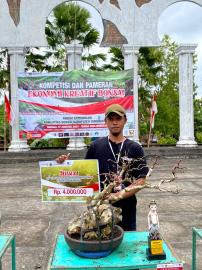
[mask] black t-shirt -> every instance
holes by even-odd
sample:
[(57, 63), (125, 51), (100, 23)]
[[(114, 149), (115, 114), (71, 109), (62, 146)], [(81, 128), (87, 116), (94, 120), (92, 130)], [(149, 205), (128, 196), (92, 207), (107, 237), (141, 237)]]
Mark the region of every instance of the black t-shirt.
[[(129, 158), (138, 159), (133, 164), (133, 169), (131, 169), (129, 174), (136, 179), (147, 176), (148, 171), (148, 167), (147, 167), (143, 149), (138, 143), (128, 139), (126, 139), (121, 147), (122, 142), (117, 144), (107, 139), (109, 138), (107, 137), (101, 138), (94, 141), (89, 148), (86, 155), (86, 159), (98, 159), (99, 163), (99, 170), (100, 174), (112, 172), (117, 172), (117, 166), (116, 162), (120, 151), (120, 156), (123, 157), (125, 156)], [(100, 175), (101, 183), (104, 179), (104, 175)], [(121, 166), (121, 158), (119, 163)], [(111, 143), (111, 148), (110, 146)]]
[[(117, 166), (116, 162), (119, 154), (119, 152), (121, 157), (125, 156), (129, 158), (138, 159), (133, 164), (133, 170), (131, 167), (130, 174), (131, 178), (136, 179), (147, 176), (148, 171), (148, 167), (147, 167), (143, 149), (138, 143), (128, 139), (125, 140), (123, 144), (119, 143), (117, 144), (113, 142), (108, 140), (108, 136), (103, 138), (100, 138), (94, 141), (90, 146), (88, 150), (86, 155), (86, 159), (98, 159), (99, 165), (99, 169), (101, 185), (101, 190), (103, 187), (102, 183), (105, 178), (102, 174), (112, 172), (117, 172)], [(136, 224), (136, 199), (135, 195), (125, 199), (121, 200), (115, 203), (114, 202), (114, 206), (122, 208), (123, 222), (122, 227), (126, 230), (130, 230), (130, 228), (134, 228), (136, 226), (130, 227), (131, 224)], [(121, 158), (119, 163), (121, 166)]]

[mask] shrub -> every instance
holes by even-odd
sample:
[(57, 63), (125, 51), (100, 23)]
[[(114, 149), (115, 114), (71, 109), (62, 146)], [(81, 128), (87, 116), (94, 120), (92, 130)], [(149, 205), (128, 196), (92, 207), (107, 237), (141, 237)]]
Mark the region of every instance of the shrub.
[(159, 138), (158, 136), (158, 144), (163, 145), (161, 144), (173, 145), (171, 144), (176, 144), (177, 142), (177, 140), (171, 136), (164, 136), (166, 137), (161, 137)]
[(195, 134), (196, 138), (196, 139), (198, 143), (202, 143), (202, 132), (196, 132), (196, 136)]
[(55, 138), (53, 139), (38, 139), (31, 141), (30, 142), (30, 147), (33, 148), (43, 148), (60, 147), (66, 147), (67, 143), (68, 145), (69, 139)]

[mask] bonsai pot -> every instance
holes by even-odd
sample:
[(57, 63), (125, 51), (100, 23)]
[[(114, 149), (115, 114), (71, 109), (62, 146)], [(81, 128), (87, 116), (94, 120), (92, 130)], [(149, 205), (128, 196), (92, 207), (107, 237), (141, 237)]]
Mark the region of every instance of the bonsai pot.
[(114, 230), (113, 232), (114, 236), (112, 239), (104, 240), (85, 240), (72, 237), (71, 237), (66, 231), (64, 235), (66, 242), (74, 253), (79, 256), (87, 258), (99, 258), (107, 256), (116, 248), (120, 245), (123, 239), (124, 232), (122, 228), (120, 226), (116, 225), (114, 226)]

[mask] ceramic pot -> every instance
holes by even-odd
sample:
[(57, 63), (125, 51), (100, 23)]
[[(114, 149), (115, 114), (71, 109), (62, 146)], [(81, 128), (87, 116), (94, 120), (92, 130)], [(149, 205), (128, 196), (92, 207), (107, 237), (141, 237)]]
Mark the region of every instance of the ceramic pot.
[(99, 258), (107, 256), (116, 248), (120, 245), (123, 239), (124, 232), (122, 228), (120, 226), (116, 225), (114, 227), (114, 238), (107, 240), (87, 240), (77, 239), (70, 237), (66, 231), (64, 235), (65, 237), (66, 243), (67, 243), (72, 251), (79, 256), (87, 258)]

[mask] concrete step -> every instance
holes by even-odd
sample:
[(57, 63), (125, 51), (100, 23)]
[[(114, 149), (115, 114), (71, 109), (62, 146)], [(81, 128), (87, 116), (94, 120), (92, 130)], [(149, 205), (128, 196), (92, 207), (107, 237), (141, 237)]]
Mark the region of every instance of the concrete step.
[[(15, 153), (0, 151), (0, 164), (17, 163), (23, 163), (36, 162), (46, 160), (52, 160), (58, 157), (59, 155), (64, 154), (71, 153), (71, 159), (84, 159), (87, 149), (79, 150), (75, 150), (69, 151), (64, 148), (59, 148), (55, 149), (36, 149), (25, 152)], [(193, 158), (202, 157), (202, 147), (201, 145), (195, 148), (180, 148), (173, 146), (162, 146), (164, 147), (157, 146), (153, 146), (149, 148), (143, 146), (146, 157), (151, 158), (154, 156), (158, 156), (162, 158)]]

